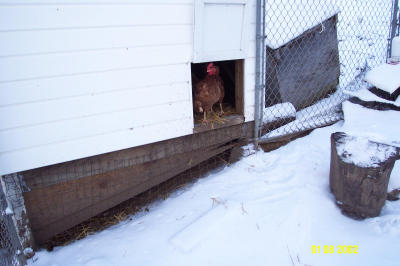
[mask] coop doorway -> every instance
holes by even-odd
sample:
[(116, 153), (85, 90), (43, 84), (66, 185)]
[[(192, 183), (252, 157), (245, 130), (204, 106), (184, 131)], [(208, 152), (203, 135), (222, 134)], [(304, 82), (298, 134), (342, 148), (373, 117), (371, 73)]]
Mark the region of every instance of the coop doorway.
[(219, 77), (223, 80), (224, 94), (222, 105), (223, 113), (221, 114), (219, 102), (216, 102), (213, 106), (212, 111), (207, 112), (206, 121), (204, 121), (204, 113), (200, 112), (193, 104), (194, 129), (194, 133), (239, 124), (244, 122), (244, 60), (240, 59), (241, 60), (230, 60), (214, 62), (192, 63), (191, 68), (192, 87), (193, 103), (195, 103), (195, 93), (196, 85), (207, 77), (207, 67), (211, 63), (219, 68)]

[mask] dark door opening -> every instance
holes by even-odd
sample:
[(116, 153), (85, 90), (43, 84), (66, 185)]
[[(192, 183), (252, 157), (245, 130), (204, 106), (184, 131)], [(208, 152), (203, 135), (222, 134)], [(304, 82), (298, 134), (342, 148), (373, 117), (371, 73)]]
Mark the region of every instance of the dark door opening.
[[(219, 66), (219, 75), (223, 82), (224, 92), (224, 97), (222, 101), (222, 105), (224, 113), (220, 115), (220, 109), (218, 101), (213, 106), (213, 112), (207, 112), (207, 122), (203, 122), (204, 114), (195, 108), (193, 108), (195, 131), (199, 132), (211, 129), (229, 126), (234, 124), (238, 124), (244, 122), (243, 111), (244, 100), (243, 97), (244, 80), (243, 73), (243, 60), (230, 60), (228, 61), (224, 61), (212, 62), (215, 66)], [(191, 63), (192, 86), (193, 104), (195, 101), (195, 90), (196, 84), (205, 79), (207, 72), (207, 67), (211, 62), (207, 62), (203, 63)]]

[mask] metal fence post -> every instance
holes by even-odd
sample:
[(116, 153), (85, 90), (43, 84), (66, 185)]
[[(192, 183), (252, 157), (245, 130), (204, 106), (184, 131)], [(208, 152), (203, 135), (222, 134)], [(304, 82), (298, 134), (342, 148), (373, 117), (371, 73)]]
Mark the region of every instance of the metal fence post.
[(264, 57), (265, 51), (264, 38), (264, 29), (265, 25), (264, 21), (265, 15), (265, 0), (257, 0), (256, 15), (256, 55), (255, 78), (255, 112), (254, 116), (255, 120), (254, 134), (254, 138), (256, 147), (258, 146), (258, 140), (260, 136), (261, 132), (263, 111), (264, 85)]
[(391, 57), (392, 55), (392, 42), (393, 38), (399, 34), (400, 19), (399, 6), (399, 0), (395, 0), (393, 1), (392, 14), (390, 32), (388, 46), (388, 48), (387, 59)]

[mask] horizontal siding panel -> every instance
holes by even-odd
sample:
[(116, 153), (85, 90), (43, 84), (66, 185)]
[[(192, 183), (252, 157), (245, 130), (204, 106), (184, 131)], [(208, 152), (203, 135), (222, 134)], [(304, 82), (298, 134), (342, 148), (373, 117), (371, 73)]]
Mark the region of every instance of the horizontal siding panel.
[(115, 131), (128, 130), (136, 131), (141, 128), (158, 124), (168, 121), (182, 120), (192, 116), (192, 105), (190, 101), (151, 106), (144, 108), (116, 112), (70, 120), (64, 120), (46, 124), (41, 124), (36, 126), (19, 128), (14, 130), (0, 131), (0, 152), (9, 152), (15, 150), (24, 149), (42, 145), (46, 145), (54, 143), (69, 141), (81, 138), (86, 138), (92, 136), (107, 134)]
[(139, 88), (149, 86), (153, 86), (177, 83), (189, 82), (188, 68), (191, 67), (187, 64), (179, 64), (175, 65), (169, 65), (154, 67), (136, 68), (124, 70), (60, 77), (12, 82), (4, 83), (0, 83), (0, 106), (33, 102), (70, 97), (99, 94), (98, 93)]
[(109, 93), (105, 93), (92, 96), (86, 96), (62, 99), (58, 100), (20, 105), (15, 105), (4, 107), (0, 109), (0, 130), (52, 122), (61, 120), (70, 119), (105, 113), (113, 112), (173, 102), (182, 101), (190, 101), (189, 94), (190, 89), (187, 82), (156, 87), (149, 87), (138, 89)]
[(111, 4), (106, 6), (98, 5), (40, 5), (12, 6), (0, 5), (0, 31), (27, 30), (47, 29), (68, 28), (104, 27), (113, 26), (152, 25), (179, 24), (192, 24), (192, 5), (119, 5)]
[(51, 145), (47, 145), (28, 149), (5, 153), (0, 153), (0, 175), (11, 173), (72, 160), (96, 155), (123, 149), (137, 146), (190, 134), (192, 133), (193, 127), (193, 118), (186, 118), (188, 119), (173, 121), (167, 121), (164, 123), (141, 128), (134, 130), (124, 130), (108, 134), (74, 140)]
[(184, 4), (188, 5), (193, 3), (193, 0), (116, 0), (118, 1), (112, 0), (53, 0), (11, 0), (13, 1), (7, 0), (2, 0), (0, 3), (0, 7), (5, 5), (9, 6), (20, 5), (60, 5), (58, 4), (67, 5), (129, 5), (169, 5)]
[(12, 32), (0, 32), (0, 41), (2, 49), (0, 51), (0, 57), (42, 53), (46, 54), (51, 53), (66, 52), (88, 50), (93, 50), (119, 48), (129, 48), (141, 46), (167, 45), (176, 44), (191, 43), (192, 35), (192, 25), (178, 25), (176, 26), (161, 26), (139, 27), (103, 28), (57, 30)]
[(171, 64), (185, 63), (189, 61), (191, 56), (191, 44), (186, 45), (181, 45), (124, 49), (101, 51), (82, 52), (59, 54), (37, 55), (18, 57), (12, 57), (0, 58), (0, 82), (19, 80), (60, 76), (98, 72), (128, 68), (149, 66)]

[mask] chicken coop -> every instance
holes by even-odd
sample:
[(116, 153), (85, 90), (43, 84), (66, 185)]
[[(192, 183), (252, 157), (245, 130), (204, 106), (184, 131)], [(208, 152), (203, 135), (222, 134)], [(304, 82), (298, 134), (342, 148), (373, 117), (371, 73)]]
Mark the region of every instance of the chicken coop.
[[(74, 0), (50, 1), (32, 1), (22, 0), (15, 4), (0, 4), (0, 69), (0, 171), (2, 185), (13, 209), (23, 248), (43, 243), (47, 239), (124, 201), (216, 155), (233, 148), (242, 140), (253, 136), (256, 51), (256, 0), (172, 0), (156, 1), (122, 0), (115, 3), (96, 0), (83, 3)], [(219, 67), (225, 90), (222, 106), (225, 112), (209, 123), (202, 123), (195, 119), (198, 115), (193, 108), (193, 87), (206, 76), (206, 66), (211, 63)]]

